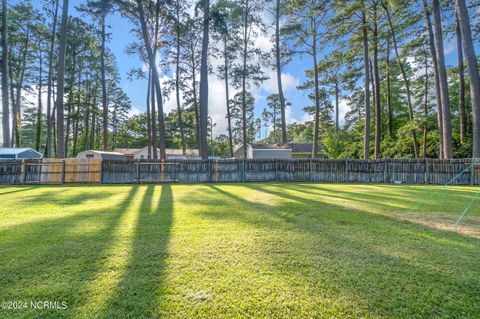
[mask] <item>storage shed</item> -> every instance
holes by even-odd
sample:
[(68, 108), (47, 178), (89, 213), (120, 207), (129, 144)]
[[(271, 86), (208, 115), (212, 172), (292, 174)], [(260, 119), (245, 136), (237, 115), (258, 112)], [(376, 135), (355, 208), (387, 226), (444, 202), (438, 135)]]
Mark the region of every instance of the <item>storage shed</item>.
[(93, 150), (88, 150), (78, 154), (77, 157), (79, 159), (88, 159), (92, 158), (106, 160), (127, 160), (126, 156), (124, 154), (117, 152), (112, 152)]
[(35, 159), (42, 158), (42, 154), (30, 148), (0, 148), (0, 159)]

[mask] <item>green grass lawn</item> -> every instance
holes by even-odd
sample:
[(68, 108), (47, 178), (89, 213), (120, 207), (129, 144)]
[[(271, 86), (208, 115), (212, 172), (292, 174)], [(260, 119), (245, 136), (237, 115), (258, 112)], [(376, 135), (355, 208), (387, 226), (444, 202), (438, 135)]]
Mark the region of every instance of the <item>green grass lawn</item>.
[(413, 210), (409, 208), (439, 187), (392, 185), (280, 184), (254, 184), (219, 184), (185, 185), (0, 187), (0, 301), (65, 301), (69, 307), (65, 310), (0, 309), (0, 318), (164, 318), (168, 317), (287, 318), (296, 317), (335, 318), (480, 318), (480, 197), (457, 228), (452, 225), (479, 188), (455, 187), (443, 188), (428, 202)]

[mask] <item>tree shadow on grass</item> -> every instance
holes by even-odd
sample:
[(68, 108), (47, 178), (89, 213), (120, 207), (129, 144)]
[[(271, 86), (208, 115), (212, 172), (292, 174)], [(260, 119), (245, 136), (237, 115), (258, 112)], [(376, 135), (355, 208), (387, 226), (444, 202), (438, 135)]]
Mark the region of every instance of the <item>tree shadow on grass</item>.
[[(363, 210), (353, 213), (344, 207), (317, 198), (311, 199), (272, 189), (271, 185), (246, 184), (238, 187), (242, 187), (282, 199), (273, 207), (247, 200), (213, 185), (208, 186), (223, 195), (224, 200), (211, 200), (210, 204), (224, 205), (225, 209), (214, 212), (205, 212), (206, 216), (220, 220), (232, 220), (250, 224), (256, 228), (266, 229), (269, 235), (268, 240), (258, 240), (265, 251), (258, 255), (292, 286), (299, 285), (311, 291), (310, 298), (326, 295), (337, 300), (344, 300), (350, 309), (343, 309), (343, 315), (370, 316), (374, 315), (408, 317), (452, 317), (460, 314), (464, 317), (473, 317), (480, 312), (479, 240), (464, 236), (426, 228), (421, 226)], [(234, 211), (228, 210), (230, 206), (238, 207)], [(289, 218), (284, 218), (286, 211)], [(317, 304), (322, 304), (321, 297)]]
[(120, 281), (111, 297), (104, 306), (101, 312), (96, 315), (100, 318), (154, 318), (158, 309), (158, 297), (166, 289), (165, 280), (165, 273), (166, 261), (173, 217), (173, 198), (171, 186), (167, 184), (162, 184), (158, 206), (153, 208), (152, 203), (155, 196), (155, 189), (160, 186), (148, 185), (141, 204), (137, 223), (132, 244), (132, 254)]
[(22, 196), (22, 202), (26, 204), (31, 204), (54, 203), (58, 205), (77, 205), (82, 204), (89, 201), (98, 200), (106, 200), (112, 196), (116, 193), (111, 189), (93, 192), (87, 188), (84, 190), (80, 190), (80, 192), (74, 188), (73, 189), (69, 187), (62, 190), (63, 187), (59, 187), (49, 191), (45, 191), (38, 194), (33, 194), (30, 196)]
[[(1, 191), (0, 196), (5, 195), (15, 193), (27, 191), (34, 189), (36, 188), (34, 187), (14, 187), (16, 188), (10, 191), (2, 192)], [(4, 188), (0, 188), (0, 192), (2, 189)], [(12, 187), (8, 187), (6, 188), (10, 188)]]
[[(402, 204), (408, 208), (412, 207), (420, 202), (424, 201), (425, 197), (432, 194), (438, 196), (442, 195), (441, 191), (446, 189), (433, 189), (423, 186), (423, 189), (414, 188), (406, 189), (401, 186), (385, 186), (385, 188), (390, 189), (394, 188), (395, 194), (387, 195), (369, 192), (360, 192), (340, 190), (337, 188), (331, 188), (326, 185), (312, 184), (296, 184), (295, 186), (282, 184), (282, 187), (298, 192), (305, 193), (317, 196), (325, 196), (341, 198), (351, 200), (360, 201), (374, 206), (385, 207), (389, 207), (392, 209), (398, 209), (401, 207), (394, 207), (392, 203)], [(471, 200), (475, 196), (476, 190), (471, 190), (472, 194), (465, 194), (465, 190), (452, 190), (448, 190), (452, 197), (453, 197), (459, 202)], [(434, 197), (430, 201), (429, 205), (436, 204), (432, 201)], [(397, 192), (401, 192), (405, 195), (398, 195)]]
[[(50, 220), (31, 223), (20, 225), (4, 231), (0, 234), (1, 252), (2, 257), (0, 261), (0, 300), (16, 300), (20, 297), (24, 300), (42, 300), (65, 301), (71, 309), (86, 288), (86, 284), (94, 275), (108, 246), (120, 218), (128, 209), (130, 204), (137, 194), (138, 187), (134, 186), (118, 204), (106, 209), (95, 209), (89, 212), (83, 212)], [(93, 231), (75, 236), (71, 236), (68, 231), (85, 222), (98, 227), (94, 227)], [(33, 309), (28, 309), (20, 313), (16, 312), (1, 313), (0, 317), (17, 316), (34, 317), (40, 314)], [(69, 310), (46, 310), (41, 313), (42, 317), (57, 318), (67, 316)], [(97, 199), (102, 201), (102, 194), (98, 194)]]
[[(475, 200), (476, 190), (466, 190), (474, 194), (465, 194), (465, 190), (460, 189), (454, 190), (449, 190), (448, 195), (444, 193), (442, 198), (434, 197), (427, 199), (424, 195), (419, 198), (417, 189), (411, 189), (409, 197), (397, 198), (394, 193), (383, 199), (381, 195), (362, 192), (348, 191), (339, 190), (336, 188), (331, 188), (325, 185), (308, 185), (304, 184), (292, 185), (283, 185), (282, 183), (281, 187), (298, 194), (305, 194), (312, 195), (319, 198), (331, 198), (333, 202), (344, 203), (345, 208), (350, 208), (358, 203), (362, 203), (368, 206), (371, 211), (380, 214), (395, 218), (399, 220), (408, 221), (433, 229), (462, 234), (469, 236), (480, 237), (480, 230), (478, 217), (475, 217), (475, 204), (471, 207), (469, 214), (460, 227), (454, 225), (462, 211), (470, 201)], [(424, 193), (433, 194), (432, 189)]]

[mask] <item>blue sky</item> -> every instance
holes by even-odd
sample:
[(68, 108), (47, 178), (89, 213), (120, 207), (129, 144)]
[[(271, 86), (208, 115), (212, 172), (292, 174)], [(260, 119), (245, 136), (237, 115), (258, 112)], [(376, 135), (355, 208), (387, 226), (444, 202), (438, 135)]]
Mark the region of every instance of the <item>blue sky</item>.
[[(127, 45), (135, 40), (135, 36), (130, 32), (133, 26), (128, 19), (122, 18), (118, 12), (108, 16), (107, 21), (111, 35), (111, 39), (107, 45), (116, 56), (121, 77), (121, 86), (130, 98), (134, 109), (132, 113), (145, 111), (146, 80), (128, 81), (127, 76), (129, 69), (142, 67), (142, 63), (138, 57), (125, 54), (125, 49)], [(304, 70), (312, 67), (311, 59), (307, 56), (295, 56), (290, 64), (284, 68), (283, 74), (286, 99), (292, 103), (291, 109), (287, 111), (287, 118), (288, 122), (303, 121), (307, 118), (302, 109), (311, 103), (306, 96), (308, 92), (296, 90), (296, 86), (305, 80)], [(225, 110), (224, 83), (211, 75), (210, 80), (210, 91), (209, 95), (210, 113), (217, 124), (216, 134), (224, 133), (225, 127)], [(253, 91), (256, 98), (256, 115), (259, 116), (266, 103), (266, 98), (269, 94), (276, 93), (276, 73), (272, 70), (267, 71), (272, 78)], [(455, 38), (445, 39), (445, 51), (448, 65), (456, 65)], [(79, 12), (74, 8), (83, 2), (82, 0), (70, 0), (69, 11), (71, 15), (78, 16)], [(262, 37), (255, 42), (260, 46), (266, 48), (272, 47), (268, 37)], [(165, 107), (167, 111), (174, 108), (175, 104), (173, 93), (171, 98), (167, 101)], [(341, 103), (341, 122), (343, 122), (343, 114), (347, 111), (345, 103)], [(35, 6), (40, 7), (41, 1), (32, 1)], [(163, 74), (162, 77), (168, 77), (170, 74)], [(15, 0), (11, 4), (20, 2)], [(265, 131), (262, 129), (263, 136)]]

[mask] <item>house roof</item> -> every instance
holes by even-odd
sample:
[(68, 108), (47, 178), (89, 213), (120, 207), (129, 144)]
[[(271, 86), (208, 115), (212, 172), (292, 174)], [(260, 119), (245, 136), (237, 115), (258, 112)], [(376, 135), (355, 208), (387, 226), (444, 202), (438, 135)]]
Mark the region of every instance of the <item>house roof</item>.
[(120, 152), (114, 152), (116, 151), (110, 152), (106, 151), (94, 150), (88, 150), (83, 152), (89, 152), (98, 154), (103, 155), (111, 155), (120, 156), (124, 156), (124, 154)]
[(0, 147), (0, 154), (15, 154), (17, 155), (23, 153), (27, 151), (31, 151), (40, 155), (42, 154), (30, 148), (12, 148)]
[(117, 152), (126, 155), (132, 155), (141, 149), (137, 148), (117, 148), (112, 151)]
[(313, 144), (309, 143), (290, 143), (288, 144), (292, 150), (293, 153), (311, 153), (313, 148)]
[(252, 149), (266, 149), (275, 150), (290, 149), (290, 146), (287, 144), (277, 143), (273, 143), (275, 144), (253, 144), (251, 145)]
[[(137, 153), (145, 152), (148, 150), (148, 146), (141, 148), (117, 148), (113, 151), (121, 153), (125, 155), (133, 155)], [(166, 155), (169, 156), (183, 156), (183, 150), (181, 149), (166, 149)], [(185, 154), (192, 156), (198, 156), (198, 150), (192, 149), (187, 149)], [(160, 152), (159, 148), (157, 148), (157, 152)]]

